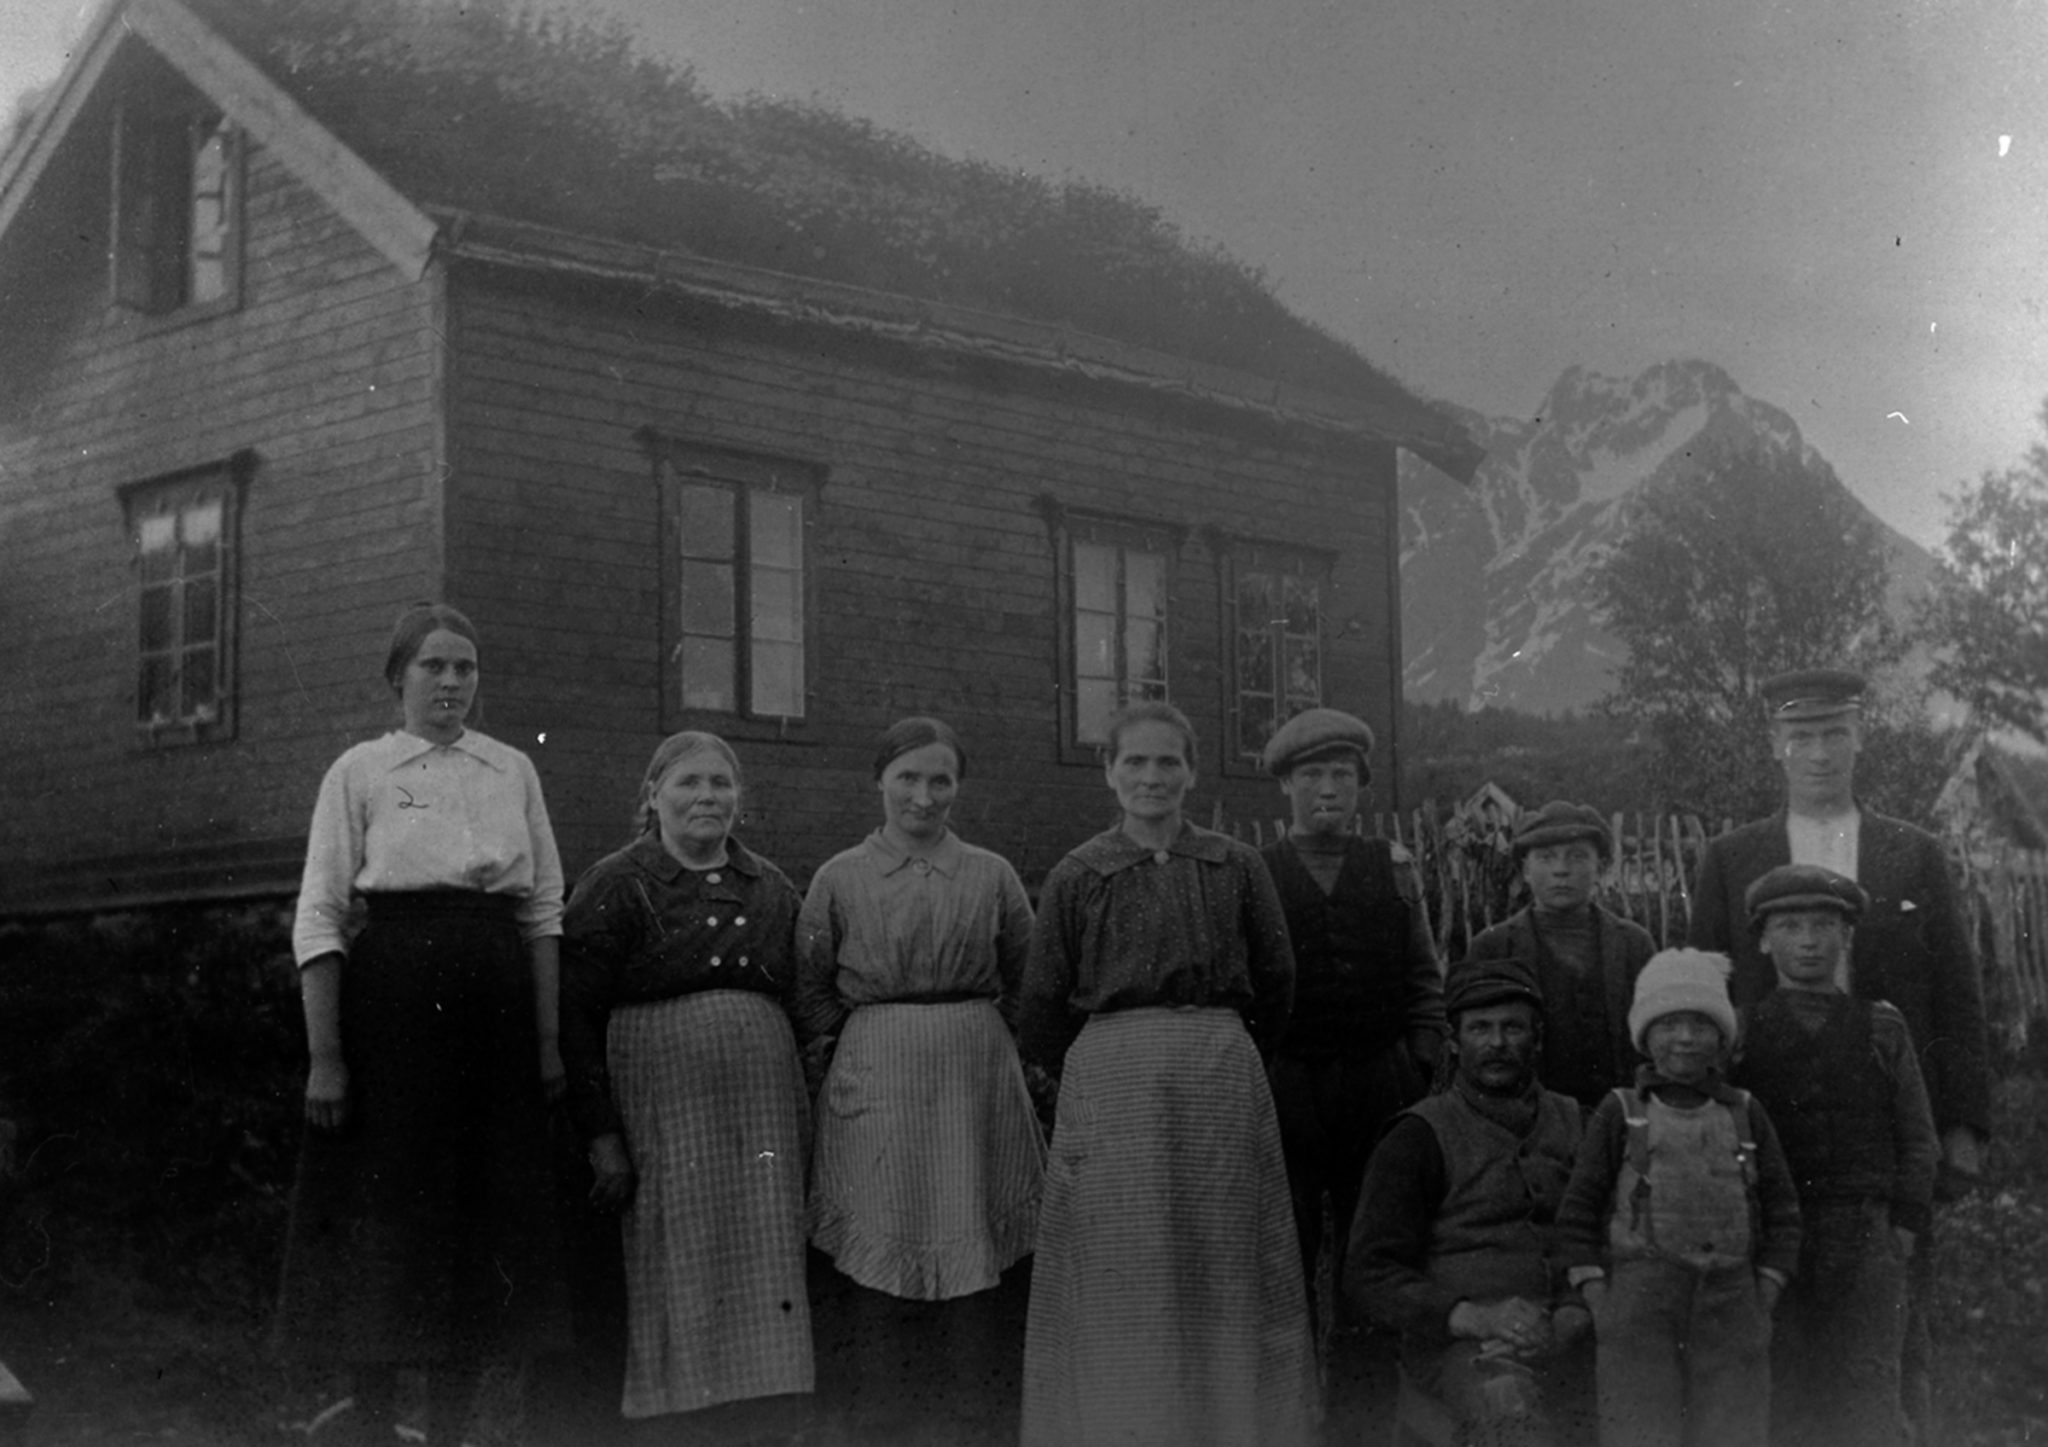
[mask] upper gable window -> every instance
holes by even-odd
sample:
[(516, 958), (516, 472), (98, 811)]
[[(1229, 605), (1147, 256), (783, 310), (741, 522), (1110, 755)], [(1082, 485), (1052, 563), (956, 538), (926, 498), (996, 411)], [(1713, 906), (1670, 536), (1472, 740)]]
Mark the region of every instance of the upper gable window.
[(113, 296), (118, 304), (152, 316), (232, 308), (239, 299), (242, 146), (239, 132), (218, 113), (163, 112), (127, 105), (120, 110), (115, 128), (113, 247)]
[(1313, 554), (1266, 544), (1241, 544), (1230, 549), (1227, 573), (1232, 622), (1231, 697), (1235, 759), (1255, 762), (1279, 723), (1323, 702), (1323, 604), (1329, 584), (1329, 561)]
[(134, 555), (137, 589), (135, 720), (153, 742), (187, 742), (229, 736), (233, 731), (234, 621), (238, 612), (235, 559), (240, 483), (248, 462), (240, 457), (229, 462), (124, 489), (123, 500)]

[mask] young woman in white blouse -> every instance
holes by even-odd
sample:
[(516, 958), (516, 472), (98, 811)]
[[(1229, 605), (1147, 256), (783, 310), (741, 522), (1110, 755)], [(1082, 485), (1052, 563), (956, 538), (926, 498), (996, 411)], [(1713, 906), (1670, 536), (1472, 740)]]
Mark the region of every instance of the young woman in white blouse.
[[(430, 1441), (459, 1442), (482, 1365), (567, 1343), (567, 1301), (546, 1146), (545, 1106), (564, 1088), (556, 1017), (563, 878), (536, 771), (524, 754), (466, 727), (479, 679), (477, 633), (466, 617), (446, 605), (418, 604), (399, 616), (384, 671), (403, 712), (403, 729), (350, 748), (326, 772), (314, 811), (294, 929), (310, 1055), (304, 1138), (293, 1198), (276, 1330), (286, 1353), (353, 1368), (356, 1406), (349, 1420), (363, 1441), (390, 1442), (401, 1366), (427, 1371)], [(352, 933), (359, 903), (367, 920)]]

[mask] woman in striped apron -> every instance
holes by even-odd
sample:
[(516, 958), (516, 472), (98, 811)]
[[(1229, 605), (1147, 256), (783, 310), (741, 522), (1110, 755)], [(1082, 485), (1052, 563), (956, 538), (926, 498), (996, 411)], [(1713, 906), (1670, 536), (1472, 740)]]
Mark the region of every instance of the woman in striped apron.
[(1004, 1330), (1005, 1303), (1021, 1292), (993, 1290), (1032, 1247), (1045, 1152), (1009, 1027), (1031, 933), (1031, 912), (1021, 883), (1005, 859), (957, 838), (947, 820), (968, 759), (954, 730), (933, 718), (910, 718), (893, 725), (882, 738), (873, 769), (884, 821), (863, 843), (828, 860), (813, 879), (802, 913), (797, 1019), (815, 1060), (831, 1055), (817, 1104), (817, 1159), (810, 1206), (812, 1239), (846, 1277), (861, 1371), (854, 1423), (880, 1440), (899, 1440), (919, 1415), (958, 1435), (999, 1423), (1013, 1411), (1017, 1329)]
[[(326, 773), (315, 806), (294, 929), (310, 1054), (305, 1134), (293, 1194), (277, 1320), (277, 1341), (286, 1355), (354, 1368), (350, 1435), (375, 1444), (392, 1441), (399, 1367), (427, 1370), (431, 1442), (459, 1442), (482, 1365), (568, 1345), (568, 1308), (543, 1110), (564, 1088), (557, 1036), (557, 980), (562, 888), (560, 865), (536, 773), (525, 754), (465, 727), (479, 683), (477, 633), (467, 618), (446, 605), (420, 604), (400, 615), (386, 658), (386, 677), (402, 707), (403, 729), (348, 749)], [(350, 938), (356, 905), (366, 906), (367, 924)]]
[(1301, 1264), (1274, 1106), (1260, 1058), (1286, 1029), (1294, 971), (1281, 902), (1259, 855), (1248, 846), (1185, 821), (1182, 804), (1194, 778), (1195, 740), (1187, 718), (1164, 701), (1129, 705), (1110, 722), (1104, 772), (1124, 815), (1117, 826), (1075, 848), (1046, 877), (1020, 1011), (1020, 1035), (1030, 1067), (1058, 1077), (1057, 1110), (1029, 1309), (1023, 1395), (1023, 1447), (1303, 1445), (1314, 1438), (1319, 1405)]
[(805, 1280), (804, 1179), (810, 1108), (785, 1007), (794, 976), (798, 895), (783, 873), (730, 835), (741, 801), (741, 766), (730, 747), (714, 734), (683, 731), (663, 741), (650, 760), (641, 791), (638, 838), (592, 866), (577, 883), (565, 920), (561, 1034), (572, 1116), (589, 1146), (595, 1204), (621, 1210), (628, 1324), (622, 1413), (629, 1419), (664, 1419), (643, 1441), (710, 1443), (789, 1433), (801, 1426), (814, 1380), (811, 1323)]

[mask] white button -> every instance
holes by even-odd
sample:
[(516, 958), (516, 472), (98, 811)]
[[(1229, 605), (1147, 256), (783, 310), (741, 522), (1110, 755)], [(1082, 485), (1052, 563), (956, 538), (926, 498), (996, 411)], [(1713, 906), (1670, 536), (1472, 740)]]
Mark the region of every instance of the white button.
[(720, 922), (716, 916), (712, 916), (707, 919), (708, 927), (716, 928)]
[(721, 882), (721, 874), (714, 871), (705, 876), (707, 882), (715, 884)]
[(743, 955), (738, 958), (738, 964), (741, 968), (747, 966), (749, 962), (748, 956)]
[(1170, 852), (1164, 849), (1155, 852), (1154, 858), (1156, 863), (1163, 865), (1168, 864), (1170, 857)]
[(733, 921), (734, 927), (744, 927), (746, 923), (745, 916), (736, 916)]
[(926, 874), (930, 872), (931, 865), (928, 860), (920, 858), (914, 861), (914, 866), (917, 872), (921, 874)]
[(722, 962), (719, 956), (715, 955), (711, 957), (709, 962), (712, 967), (719, 967)]

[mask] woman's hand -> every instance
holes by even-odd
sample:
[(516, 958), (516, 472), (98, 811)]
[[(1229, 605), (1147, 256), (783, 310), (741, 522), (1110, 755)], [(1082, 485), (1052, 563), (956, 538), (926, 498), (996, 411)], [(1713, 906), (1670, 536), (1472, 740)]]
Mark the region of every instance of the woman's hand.
[(600, 1210), (620, 1210), (632, 1199), (637, 1182), (637, 1176), (621, 1135), (612, 1133), (595, 1138), (589, 1146), (588, 1159), (594, 1174), (594, 1181), (589, 1193), (589, 1201)]
[(305, 1117), (314, 1128), (328, 1131), (337, 1131), (347, 1122), (349, 1073), (341, 1055), (337, 1054), (314, 1056), (310, 1067), (305, 1095)]
[(544, 1098), (548, 1104), (552, 1105), (563, 1099), (566, 1093), (566, 1072), (557, 1040), (543, 1037), (539, 1046), (539, 1071)]

